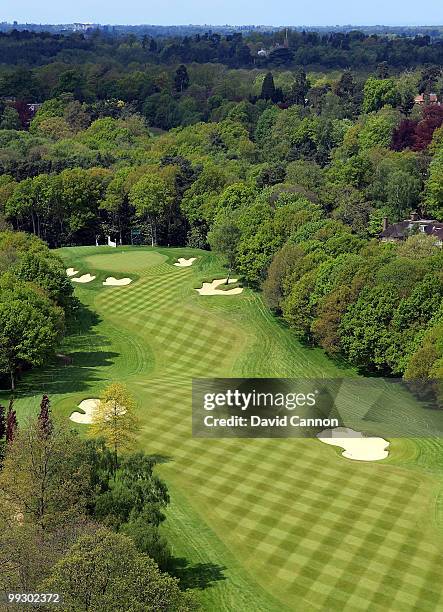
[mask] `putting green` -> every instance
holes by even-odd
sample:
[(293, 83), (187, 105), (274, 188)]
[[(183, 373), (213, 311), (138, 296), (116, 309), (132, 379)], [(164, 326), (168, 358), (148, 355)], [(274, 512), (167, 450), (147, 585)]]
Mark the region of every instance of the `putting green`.
[(107, 253), (94, 254), (84, 258), (84, 264), (85, 269), (111, 270), (117, 272), (138, 272), (159, 264), (166, 260), (166, 256), (162, 255), (157, 252), (151, 251), (140, 251), (126, 250), (122, 248), (113, 250)]
[[(194, 289), (206, 278), (223, 278), (223, 268), (212, 254), (190, 249), (127, 248), (110, 254), (105, 248), (78, 247), (59, 251), (68, 266), (95, 274), (137, 271), (137, 281), (125, 287), (102, 287), (99, 281), (74, 288), (84, 307), (81, 326), (66, 341), (62, 351), (73, 356), (73, 364), (65, 367), (56, 364), (28, 375), (20, 384), (17, 405), (20, 414), (35, 412), (42, 392), (50, 394), (54, 411), (67, 418), (82, 399), (97, 397), (110, 379), (127, 382), (138, 401), (141, 424), (137, 442), (145, 451), (165, 457), (159, 469), (171, 488), (172, 502), (164, 530), (171, 536), (174, 556), (186, 558), (190, 564), (186, 584), (205, 586), (199, 593), (205, 610), (237, 612), (264, 611), (387, 612), (437, 611), (443, 609), (441, 574), (443, 559), (442, 517), (443, 449), (440, 442), (425, 440), (391, 440), (389, 459), (374, 463), (351, 462), (341, 457), (341, 450), (312, 439), (203, 440), (191, 438), (191, 377), (214, 376), (342, 377), (356, 374), (329, 359), (318, 349), (306, 349), (271, 315), (258, 295), (248, 290), (236, 296), (199, 296)], [(199, 257), (191, 268), (177, 268), (172, 265), (177, 258)]]

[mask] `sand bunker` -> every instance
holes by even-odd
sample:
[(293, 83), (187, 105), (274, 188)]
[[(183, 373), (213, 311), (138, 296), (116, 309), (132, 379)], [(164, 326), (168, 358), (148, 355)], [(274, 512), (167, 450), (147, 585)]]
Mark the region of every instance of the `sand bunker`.
[[(84, 400), (77, 406), (85, 413), (83, 414), (76, 410), (69, 416), (70, 420), (76, 423), (89, 425), (93, 423), (94, 415), (100, 404), (100, 399), (94, 398)], [(105, 404), (104, 411), (104, 420), (108, 420), (114, 417), (114, 408), (110, 406), (108, 410)], [(121, 416), (126, 414), (126, 407), (120, 406), (115, 410), (115, 414)]]
[(79, 273), (78, 272), (78, 271), (71, 267), (67, 269), (66, 268), (66, 273), (70, 278), (70, 276), (74, 276)]
[(104, 286), (120, 286), (129, 285), (132, 281), (132, 279), (125, 277), (126, 278), (117, 279), (114, 277), (107, 277), (105, 281), (103, 283)]
[[(201, 295), (235, 295), (239, 294), (243, 292), (243, 288), (239, 287), (228, 290), (217, 289), (221, 284), (226, 284), (227, 278), (215, 280), (210, 283), (203, 283), (201, 288), (195, 290)], [(228, 284), (236, 283), (238, 279), (230, 279)]]
[(318, 439), (324, 443), (340, 447), (344, 449), (342, 456), (352, 460), (363, 461), (377, 461), (386, 458), (389, 453), (387, 449), (389, 446), (389, 442), (379, 437), (366, 437), (363, 433), (355, 431), (349, 428), (338, 427), (338, 428), (325, 430), (317, 434)]
[(81, 402), (78, 406), (85, 414), (75, 411), (70, 415), (70, 420), (76, 423), (85, 424), (92, 424), (93, 415), (95, 411), (98, 407), (100, 403), (100, 399), (86, 399)]
[(185, 258), (179, 258), (177, 262), (173, 264), (174, 266), (181, 267), (187, 267), (191, 266), (196, 259), (195, 257), (187, 259)]
[(86, 283), (90, 282), (96, 278), (96, 277), (88, 273), (76, 278), (71, 278), (72, 282), (82, 283)]

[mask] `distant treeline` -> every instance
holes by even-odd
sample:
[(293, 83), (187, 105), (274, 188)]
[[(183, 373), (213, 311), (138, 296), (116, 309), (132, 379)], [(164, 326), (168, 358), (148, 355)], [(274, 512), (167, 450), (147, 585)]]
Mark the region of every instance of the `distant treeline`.
[(310, 27), (289, 25), (283, 26), (259, 25), (200, 25), (196, 24), (182, 25), (163, 25), (143, 24), (137, 25), (117, 24), (113, 25), (105, 24), (57, 24), (13, 23), (2, 22), (0, 26), (0, 31), (7, 32), (14, 30), (22, 31), (26, 30), (34, 32), (47, 32), (66, 35), (81, 28), (90, 33), (96, 30), (123, 36), (129, 34), (134, 34), (140, 37), (146, 35), (158, 38), (185, 36), (190, 36), (214, 32), (225, 35), (237, 32), (248, 33), (273, 33), (289, 29), (296, 32), (308, 31), (322, 33), (341, 32), (346, 33), (357, 30), (367, 35), (389, 35), (413, 37), (419, 35), (426, 35), (436, 38), (443, 36), (443, 26), (392, 26), (380, 25), (366, 26), (360, 25), (308, 26)]
[[(314, 66), (320, 69), (345, 68), (350, 67), (361, 70), (371, 69), (381, 62), (387, 62), (390, 66), (404, 68), (431, 63), (440, 65), (443, 61), (443, 39), (434, 37), (438, 34), (438, 29), (429, 33), (397, 37), (366, 33), (361, 31), (337, 32), (298, 31), (291, 29), (269, 32), (253, 31), (245, 34), (234, 32), (224, 35), (214, 32), (170, 36), (160, 38), (154, 33), (129, 32), (122, 35), (105, 30), (93, 29), (84, 33), (75, 32), (68, 35), (15, 29), (7, 33), (0, 33), (0, 55), (3, 64), (16, 64), (36, 66), (55, 61), (67, 62), (73, 64), (89, 61), (116, 61), (127, 65), (132, 62), (160, 64), (165, 63), (219, 63), (235, 68), (243, 67)], [(261, 49), (267, 52), (258, 55)]]

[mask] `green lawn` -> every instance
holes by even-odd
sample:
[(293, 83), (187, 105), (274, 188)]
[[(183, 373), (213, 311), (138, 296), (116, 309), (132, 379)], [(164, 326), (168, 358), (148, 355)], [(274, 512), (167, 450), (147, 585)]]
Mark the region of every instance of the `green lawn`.
[[(74, 357), (72, 366), (54, 365), (28, 375), (20, 384), (17, 406), (21, 415), (35, 411), (41, 392), (50, 394), (54, 411), (68, 417), (80, 400), (98, 396), (108, 380), (126, 381), (138, 400), (141, 425), (137, 443), (145, 450), (165, 458), (159, 470), (172, 491), (172, 502), (165, 529), (171, 538), (185, 584), (199, 587), (207, 611), (263, 612), (320, 610), (330, 612), (442, 610), (443, 521), (443, 449), (441, 443), (424, 439), (392, 439), (389, 459), (376, 463), (353, 462), (340, 457), (340, 450), (313, 439), (276, 439), (208, 440), (191, 438), (191, 378), (208, 376), (323, 377), (356, 376), (354, 372), (328, 359), (321, 350), (302, 347), (287, 329), (271, 315), (258, 295), (247, 289), (241, 296), (199, 296), (194, 289), (204, 279), (222, 277), (223, 271), (214, 255), (189, 249), (75, 247), (59, 250), (68, 267), (98, 276), (93, 282), (75, 287), (83, 306), (83, 327), (67, 339), (62, 351)], [(105, 276), (131, 276), (135, 281), (127, 287), (102, 287)], [(191, 269), (171, 266), (177, 257), (199, 257)]]

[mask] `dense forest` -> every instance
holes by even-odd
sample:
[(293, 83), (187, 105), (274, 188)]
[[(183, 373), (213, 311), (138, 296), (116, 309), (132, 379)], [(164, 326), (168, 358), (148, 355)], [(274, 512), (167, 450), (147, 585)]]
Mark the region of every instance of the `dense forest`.
[(117, 35), (98, 29), (82, 32), (59, 33), (37, 32), (15, 29), (9, 32), (0, 32), (0, 56), (4, 64), (36, 66), (45, 65), (50, 62), (75, 63), (116, 63), (132, 64), (219, 63), (235, 68), (294, 66), (307, 66), (322, 69), (344, 68), (369, 69), (384, 61), (398, 69), (433, 63), (441, 64), (443, 56), (443, 42), (440, 31), (418, 33), (414, 36), (369, 34), (358, 30), (344, 31), (298, 31), (293, 28), (269, 32), (257, 31), (247, 32), (235, 31), (224, 34), (214, 31), (183, 35), (158, 36), (148, 33), (128, 32)]

